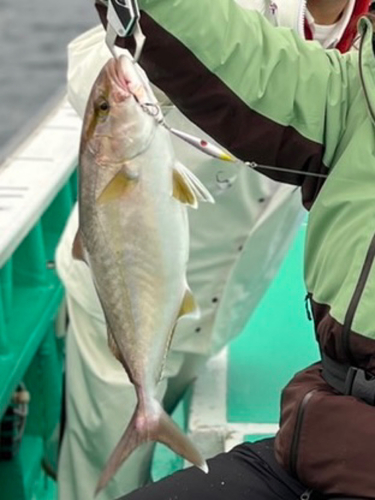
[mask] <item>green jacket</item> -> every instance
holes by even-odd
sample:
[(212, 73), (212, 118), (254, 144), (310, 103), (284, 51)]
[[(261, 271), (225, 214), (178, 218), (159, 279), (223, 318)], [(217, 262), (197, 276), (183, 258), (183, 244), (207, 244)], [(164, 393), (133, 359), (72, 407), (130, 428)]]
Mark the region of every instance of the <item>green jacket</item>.
[[(375, 158), (374, 102), (375, 90), (375, 64), (372, 43), (372, 25), (364, 18), (359, 25), (362, 36), (360, 51), (342, 55), (337, 51), (323, 51), (317, 43), (303, 41), (289, 29), (273, 28), (260, 14), (243, 9), (231, 0), (139, 0), (143, 12), (142, 23), (147, 39), (141, 62), (153, 82), (167, 93), (184, 114), (241, 160), (288, 169), (288, 173), (266, 170), (262, 172), (277, 180), (301, 186), (303, 204), (310, 210), (305, 259), (305, 277), (313, 312), (317, 337), (323, 353), (340, 362), (354, 365), (375, 373)], [(375, 498), (375, 408), (353, 396), (339, 394), (323, 379), (321, 364), (315, 364), (295, 376), (283, 391), (280, 430), (276, 438), (276, 454), (280, 463), (309, 487), (331, 494)], [(301, 171), (328, 175), (327, 179), (302, 175)]]
[[(328, 305), (333, 319), (343, 324), (375, 232), (375, 192), (371, 180), (375, 180), (374, 146), (375, 136), (373, 127), (375, 66), (372, 48), (372, 27), (364, 18), (361, 31), (368, 31), (360, 55), (352, 53), (343, 56), (336, 51), (323, 52), (317, 44), (303, 41), (289, 29), (273, 28), (257, 13), (241, 9), (231, 0), (215, 0), (215, 9), (209, 0), (141, 0), (140, 5), (149, 14), (148, 24), (154, 24), (144, 59), (151, 78), (163, 87), (185, 114), (242, 160), (289, 168), (290, 174), (272, 173), (272, 177), (281, 181), (302, 185), (303, 202), (308, 208), (314, 202), (310, 215), (306, 254), (306, 286), (316, 302)], [(375, 293), (375, 275), (367, 283), (351, 325), (353, 332), (375, 339), (375, 303), (371, 300)], [(331, 174), (317, 197), (321, 181), (295, 174), (294, 169)]]

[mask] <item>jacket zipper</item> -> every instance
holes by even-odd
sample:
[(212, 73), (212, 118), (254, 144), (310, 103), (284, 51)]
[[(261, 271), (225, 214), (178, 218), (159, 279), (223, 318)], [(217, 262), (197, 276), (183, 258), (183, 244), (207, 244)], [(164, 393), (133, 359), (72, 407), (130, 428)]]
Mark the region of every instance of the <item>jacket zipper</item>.
[(313, 490), (311, 489), (307, 489), (309, 490), (304, 491), (300, 497), (300, 500), (309, 500), (313, 492)]
[(363, 293), (375, 258), (375, 234), (374, 234), (367, 253), (359, 278), (348, 308), (346, 314), (343, 326), (342, 337), (342, 343), (343, 349), (347, 357), (351, 364), (355, 364), (355, 363), (350, 346), (350, 333), (354, 317)]
[(302, 0), (300, 4), (300, 7), (298, 15), (297, 28), (297, 33), (303, 38), (305, 38), (304, 34), (305, 32), (305, 23), (307, 4), (307, 0)]
[(312, 294), (310, 292), (306, 294), (305, 299), (305, 306), (306, 314), (308, 321), (312, 321), (313, 317), (312, 319), (311, 304), (311, 298)]
[(297, 477), (297, 473), (296, 468), (297, 468), (298, 450), (299, 443), (302, 426), (303, 421), (306, 408), (311, 398), (316, 391), (316, 389), (313, 389), (305, 394), (299, 406), (297, 416), (295, 428), (292, 441), (290, 455), (289, 463), (289, 467), (291, 474)]
[(318, 343), (319, 347), (320, 347), (318, 334), (317, 329), (315, 324), (314, 311), (312, 301), (313, 294), (310, 292), (308, 292), (305, 297), (305, 308), (308, 321), (314, 321), (314, 326), (315, 338)]

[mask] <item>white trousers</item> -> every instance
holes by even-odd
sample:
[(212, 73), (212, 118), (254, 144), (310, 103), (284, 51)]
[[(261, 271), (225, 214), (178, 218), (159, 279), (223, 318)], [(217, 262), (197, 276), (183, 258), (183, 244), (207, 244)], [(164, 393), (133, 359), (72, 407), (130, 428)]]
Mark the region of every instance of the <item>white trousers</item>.
[[(58, 476), (59, 500), (82, 500), (92, 498), (97, 481), (106, 461), (131, 418), (135, 405), (135, 392), (122, 367), (113, 357), (106, 346), (106, 328), (102, 321), (89, 315), (69, 294), (67, 298), (70, 321), (67, 337), (66, 397), (67, 423), (60, 455)], [(144, 484), (149, 480), (152, 455), (154, 444), (146, 444), (136, 450), (124, 464), (101, 495), (100, 499), (111, 500)], [(169, 358), (166, 369), (166, 376), (161, 382), (158, 388), (159, 401), (166, 396), (165, 407), (173, 408), (189, 383), (204, 363), (205, 356), (186, 354), (186, 363), (181, 365), (182, 357), (178, 355), (178, 361), (173, 359), (173, 355)]]

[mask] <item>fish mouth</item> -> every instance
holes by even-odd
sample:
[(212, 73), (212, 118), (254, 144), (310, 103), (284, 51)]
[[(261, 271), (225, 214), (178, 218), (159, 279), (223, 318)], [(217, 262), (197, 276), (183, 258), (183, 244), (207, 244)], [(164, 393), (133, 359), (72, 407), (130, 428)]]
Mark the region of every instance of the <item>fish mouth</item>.
[(136, 101), (140, 104), (148, 100), (148, 92), (139, 69), (133, 60), (129, 57), (125, 55), (121, 55), (114, 63), (117, 76), (117, 80), (122, 87), (124, 89), (132, 95)]
[(140, 107), (147, 114), (157, 119), (157, 121), (161, 121), (162, 115), (159, 105), (153, 93), (146, 76), (134, 61), (126, 55), (122, 55), (118, 58), (109, 60), (107, 71), (108, 77), (115, 88), (113, 94), (115, 102), (120, 103), (131, 97)]
[(120, 59), (110, 59), (107, 69), (110, 81), (114, 83), (118, 90), (120, 90), (122, 98), (125, 99), (133, 95), (131, 91), (131, 81), (129, 77), (125, 74), (123, 66)]

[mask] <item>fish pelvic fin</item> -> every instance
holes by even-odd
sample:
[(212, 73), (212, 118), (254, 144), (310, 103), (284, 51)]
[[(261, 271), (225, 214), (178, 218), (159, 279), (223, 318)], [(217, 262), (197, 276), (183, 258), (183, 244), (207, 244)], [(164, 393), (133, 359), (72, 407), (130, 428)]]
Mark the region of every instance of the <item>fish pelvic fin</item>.
[(79, 260), (86, 262), (84, 256), (84, 252), (82, 240), (80, 231), (78, 230), (75, 236), (72, 248), (72, 254), (74, 259)]
[(173, 171), (173, 196), (181, 202), (189, 205), (193, 208), (198, 208), (198, 202), (204, 202), (215, 203), (215, 202), (212, 196), (200, 180), (187, 168), (179, 162), (176, 162)]
[(184, 434), (167, 414), (156, 399), (152, 399), (148, 405), (138, 404), (129, 424), (120, 440), (109, 459), (102, 473), (97, 485), (95, 492), (95, 496), (99, 494), (105, 487), (118, 470), (122, 464), (139, 445), (145, 442), (153, 441), (164, 444), (177, 454), (183, 457), (206, 473), (208, 472), (208, 467), (206, 462), (200, 453), (188, 437)]

